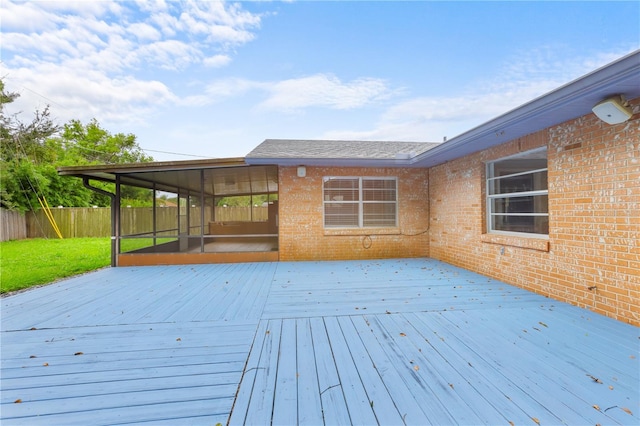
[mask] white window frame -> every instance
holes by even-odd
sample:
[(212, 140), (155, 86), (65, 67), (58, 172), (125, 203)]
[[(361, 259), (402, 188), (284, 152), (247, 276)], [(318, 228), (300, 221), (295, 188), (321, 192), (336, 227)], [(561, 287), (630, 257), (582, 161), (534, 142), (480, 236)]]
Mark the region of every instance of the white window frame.
[(548, 177), (546, 184), (546, 189), (506, 192), (492, 194), (491, 187), (492, 183), (507, 178), (534, 176), (537, 173), (548, 172), (548, 156), (547, 159), (547, 167), (529, 169), (502, 176), (494, 176), (494, 164), (504, 161), (523, 158), (540, 153), (547, 153), (547, 148), (544, 147), (502, 158), (486, 163), (486, 196), (485, 200), (486, 204), (486, 220), (488, 233), (540, 238), (548, 238), (548, 229), (546, 234), (532, 231), (531, 232), (494, 229), (493, 225), (495, 216), (515, 217), (547, 217), (547, 223), (549, 215), (547, 206), (546, 212), (539, 211), (520, 213), (497, 213), (492, 211), (495, 200), (522, 197), (534, 197), (547, 196), (548, 203)]
[[(393, 228), (398, 227), (398, 177), (342, 176), (324, 176), (323, 181), (322, 193), (323, 199), (323, 225), (325, 229), (354, 229)], [(325, 184), (332, 180), (358, 180), (358, 200), (352, 201), (328, 200), (325, 191)], [(368, 226), (364, 225), (364, 206), (368, 204), (394, 204), (394, 218), (395, 220), (393, 225)], [(326, 208), (327, 204), (339, 204), (342, 203), (352, 205), (357, 205), (357, 226), (351, 225), (327, 225)], [(365, 201), (363, 195), (364, 192), (363, 187), (363, 181), (382, 181), (392, 181), (395, 183), (394, 187), (395, 199), (392, 201), (381, 200)]]

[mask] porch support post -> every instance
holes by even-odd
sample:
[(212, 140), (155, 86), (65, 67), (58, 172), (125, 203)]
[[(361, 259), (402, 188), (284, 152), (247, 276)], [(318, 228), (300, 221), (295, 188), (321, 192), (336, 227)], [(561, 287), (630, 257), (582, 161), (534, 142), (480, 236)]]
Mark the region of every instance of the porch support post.
[(111, 267), (117, 267), (117, 254), (119, 251), (119, 241), (118, 237), (119, 223), (119, 204), (119, 177), (117, 178), (116, 189), (116, 194), (114, 194), (99, 188), (90, 185), (88, 177), (83, 177), (83, 183), (84, 187), (105, 196), (110, 198), (111, 228)]
[(204, 238), (205, 234), (205, 201), (204, 188), (205, 182), (204, 169), (201, 169), (200, 174), (200, 210), (201, 208), (200, 214), (200, 218), (201, 224), (200, 228), (201, 252), (202, 254), (204, 252), (205, 240)]

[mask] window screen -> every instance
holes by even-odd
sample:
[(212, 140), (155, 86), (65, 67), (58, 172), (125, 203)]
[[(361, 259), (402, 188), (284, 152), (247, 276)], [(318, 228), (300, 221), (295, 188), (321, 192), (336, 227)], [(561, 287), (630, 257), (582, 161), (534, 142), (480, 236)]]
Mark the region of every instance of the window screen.
[(325, 177), (323, 184), (324, 212), (324, 225), (327, 228), (397, 227), (397, 178), (342, 177)]
[(545, 149), (530, 152), (492, 162), (487, 164), (487, 197), (486, 201), (487, 209), (488, 231), (547, 235), (549, 223), (547, 175), (547, 154)]

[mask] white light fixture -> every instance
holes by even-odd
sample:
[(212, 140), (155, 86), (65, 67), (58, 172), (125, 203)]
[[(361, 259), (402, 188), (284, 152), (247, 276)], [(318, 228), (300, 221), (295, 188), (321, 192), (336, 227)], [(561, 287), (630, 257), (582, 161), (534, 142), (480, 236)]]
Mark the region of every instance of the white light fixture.
[(632, 111), (622, 95), (614, 96), (600, 102), (593, 107), (592, 110), (599, 119), (609, 124), (618, 124), (627, 121), (632, 115)]
[(298, 166), (297, 169), (297, 176), (302, 178), (306, 176), (306, 167), (304, 166)]

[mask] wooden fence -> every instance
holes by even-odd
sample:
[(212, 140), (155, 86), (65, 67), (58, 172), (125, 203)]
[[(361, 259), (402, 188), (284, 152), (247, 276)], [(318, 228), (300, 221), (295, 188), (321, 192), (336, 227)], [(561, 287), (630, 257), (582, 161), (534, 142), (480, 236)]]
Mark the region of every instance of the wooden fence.
[[(64, 238), (97, 237), (107, 237), (111, 235), (111, 221), (110, 208), (52, 208), (51, 213)], [(53, 228), (43, 211), (29, 212), (22, 214), (2, 209), (0, 216), (2, 230), (1, 241), (29, 238), (57, 238)], [(153, 209), (149, 207), (121, 208), (121, 235), (134, 235), (153, 231)], [(216, 221), (266, 221), (268, 217), (268, 207), (215, 207), (215, 215)], [(176, 229), (177, 224), (178, 207), (163, 207), (156, 209), (156, 230)], [(191, 227), (200, 226), (200, 207), (191, 207), (189, 213)], [(205, 223), (213, 217), (210, 206), (205, 212)], [(186, 217), (186, 211), (182, 211), (181, 221)]]
[(21, 213), (2, 209), (0, 209), (0, 241), (18, 240), (27, 238), (27, 224), (25, 215)]

